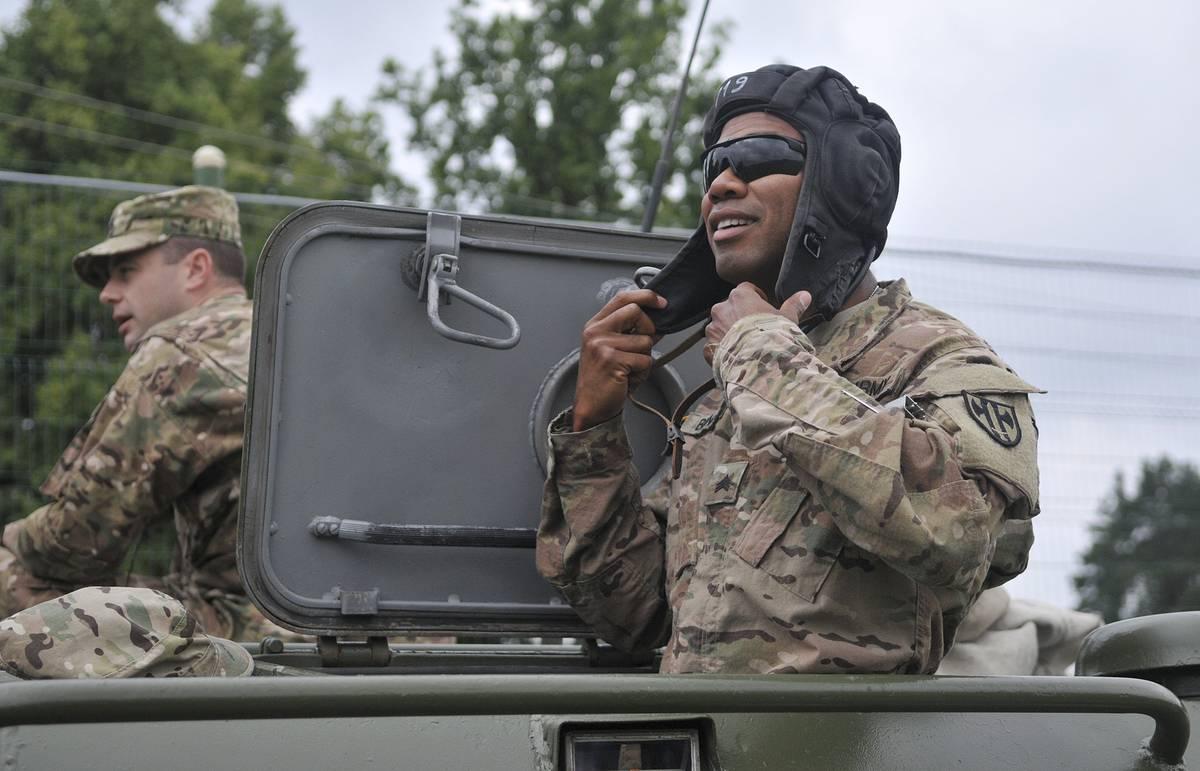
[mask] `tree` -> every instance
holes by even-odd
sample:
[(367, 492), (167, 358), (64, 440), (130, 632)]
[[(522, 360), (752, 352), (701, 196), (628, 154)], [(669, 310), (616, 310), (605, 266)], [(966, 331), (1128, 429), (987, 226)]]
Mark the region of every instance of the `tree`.
[(1092, 528), (1093, 544), (1083, 557), (1084, 570), (1074, 578), (1081, 600), (1081, 607), (1099, 612), (1108, 620), (1157, 613), (1200, 609), (1200, 561), (1195, 546), (1200, 542), (1200, 477), (1195, 466), (1164, 458), (1143, 462), (1139, 478), (1132, 494), (1127, 493), (1124, 477), (1118, 473), (1112, 493), (1101, 508), (1102, 521)]
[[(289, 194), (315, 198), (406, 200), (411, 190), (389, 170), (390, 156), (379, 115), (372, 110), (357, 112), (338, 102), (308, 130), (294, 125), (287, 108), (304, 81), (293, 30), (281, 10), (248, 0), (215, 0), (194, 32), (185, 35), (167, 17), (181, 5), (175, 0), (30, 0), (21, 15), (0, 35), (0, 168), (179, 185), (192, 181), (191, 154), (200, 144), (219, 144), (229, 158), (225, 187), (236, 191)], [(77, 281), (70, 268), (70, 255), (101, 239), (111, 208), (129, 193), (85, 193), (6, 185), (0, 196), (0, 419), (0, 497), (0, 521), (27, 514), (41, 500), (35, 488), (123, 365), (126, 357), (107, 312), (97, 303), (95, 290)], [(288, 210), (243, 208), (243, 237), (248, 257), (254, 260), (271, 228)]]
[[(459, 50), (454, 58), (436, 52), (432, 75), (405, 72), (395, 61), (385, 62), (381, 99), (399, 101), (412, 117), (411, 146), (428, 154), (431, 174), (440, 206), (534, 215), (603, 220), (639, 217), (678, 85), (682, 48), (683, 0), (533, 0), (527, 13), (509, 12), (485, 18), (474, 0), (462, 0), (450, 23)], [(683, 109), (674, 166), (658, 221), (663, 224), (688, 225), (696, 223), (699, 196), (698, 151), (702, 118), (719, 83), (711, 74), (722, 40), (718, 33), (697, 56)]]

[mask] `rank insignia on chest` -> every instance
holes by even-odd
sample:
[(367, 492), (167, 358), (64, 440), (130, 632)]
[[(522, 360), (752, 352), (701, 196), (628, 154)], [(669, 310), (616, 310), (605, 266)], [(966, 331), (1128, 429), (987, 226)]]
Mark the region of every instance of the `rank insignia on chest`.
[(964, 391), (963, 396), (967, 410), (974, 421), (995, 441), (1005, 447), (1015, 447), (1021, 440), (1022, 434), (1015, 409), (1007, 404)]
[(710, 474), (706, 488), (704, 501), (705, 505), (728, 504), (736, 502), (742, 479), (748, 467), (748, 463), (744, 461), (718, 464)]

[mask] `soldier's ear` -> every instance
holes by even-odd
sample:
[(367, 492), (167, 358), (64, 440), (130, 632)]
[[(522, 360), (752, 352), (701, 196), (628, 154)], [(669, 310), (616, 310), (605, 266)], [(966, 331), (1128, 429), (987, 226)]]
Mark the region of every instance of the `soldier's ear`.
[(185, 288), (189, 290), (205, 288), (215, 279), (215, 268), (212, 256), (207, 249), (199, 248), (192, 250), (185, 255), (182, 261), (184, 266), (185, 276)]

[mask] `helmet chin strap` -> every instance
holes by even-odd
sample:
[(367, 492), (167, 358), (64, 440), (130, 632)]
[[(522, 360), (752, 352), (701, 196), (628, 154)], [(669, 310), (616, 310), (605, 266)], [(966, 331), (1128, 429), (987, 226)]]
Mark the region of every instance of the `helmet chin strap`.
[[(876, 255), (876, 250), (873, 246), (868, 252), (855, 263), (855, 268), (852, 274), (847, 270), (846, 275), (853, 276), (844, 289), (835, 286), (829, 293), (828, 302), (819, 305), (820, 310), (800, 324), (801, 328), (806, 334), (831, 318), (844, 308), (847, 301), (861, 284), (868, 273)], [(815, 296), (812, 302), (817, 303)]]

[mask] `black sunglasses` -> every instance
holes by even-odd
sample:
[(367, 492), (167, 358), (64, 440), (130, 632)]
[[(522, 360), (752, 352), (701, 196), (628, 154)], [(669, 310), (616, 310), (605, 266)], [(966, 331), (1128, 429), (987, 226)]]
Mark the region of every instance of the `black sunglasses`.
[(707, 150), (703, 157), (702, 167), (705, 191), (709, 188), (718, 176), (727, 168), (732, 167), (736, 176), (744, 182), (750, 182), (765, 176), (775, 174), (799, 174), (804, 168), (806, 157), (806, 145), (801, 140), (775, 135), (751, 135), (737, 138), (716, 144)]

